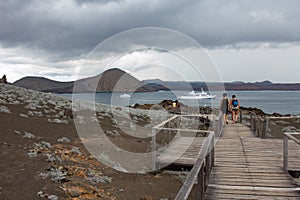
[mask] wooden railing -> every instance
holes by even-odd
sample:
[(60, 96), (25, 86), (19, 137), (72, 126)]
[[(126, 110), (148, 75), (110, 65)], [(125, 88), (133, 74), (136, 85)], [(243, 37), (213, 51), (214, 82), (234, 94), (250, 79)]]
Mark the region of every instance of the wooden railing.
[(267, 133), (268, 129), (269, 119), (262, 118), (261, 116), (254, 113), (255, 112), (250, 112), (250, 126), (251, 130), (252, 130), (256, 133), (257, 137), (262, 138), (267, 138)]
[(175, 200), (187, 200), (197, 179), (197, 200), (202, 200), (205, 196), (205, 192), (207, 188), (210, 174), (211, 170), (214, 165), (214, 160), (215, 150), (214, 148), (216, 143), (216, 139), (221, 135), (223, 126), (222, 115), (220, 114), (219, 116), (215, 116), (214, 124), (215, 130), (209, 134), (203, 143), (198, 155), (198, 158), (187, 178), (180, 190), (177, 194)]
[[(176, 131), (176, 134), (180, 136), (180, 132), (184, 131), (194, 133), (206, 133), (206, 136), (199, 151), (198, 156), (196, 162), (193, 167), (186, 180), (178, 193), (175, 199), (178, 200), (186, 200), (189, 196), (192, 189), (197, 181), (197, 200), (204, 199), (205, 192), (208, 185), (209, 178), (211, 170), (214, 165), (214, 147), (218, 137), (221, 135), (223, 125), (222, 116), (220, 112), (218, 116), (210, 114), (206, 114), (202, 115), (201, 114), (195, 115), (176, 115), (152, 128), (152, 149), (153, 169), (157, 171), (156, 159), (157, 155), (156, 138), (156, 134), (160, 131)], [(212, 123), (211, 130), (202, 130), (182, 129), (178, 128), (182, 117), (208, 117)], [(175, 124), (174, 127), (169, 127), (169, 123)]]
[(183, 185), (177, 195), (175, 199), (176, 200), (187, 200), (194, 185), (197, 179), (198, 184), (197, 187), (197, 200), (201, 200), (204, 199), (205, 191), (207, 187), (210, 173), (212, 168), (214, 165), (214, 142), (215, 136), (213, 132), (211, 132), (205, 140), (201, 149), (199, 152), (198, 158), (195, 164), (192, 169)]
[(298, 132), (285, 132), (284, 134), (283, 151), (283, 166), (284, 170), (288, 171), (288, 140), (290, 139), (299, 145), (300, 145), (300, 140), (294, 137), (294, 135), (300, 135), (300, 133)]
[[(153, 171), (157, 170), (156, 162), (157, 154), (156, 137), (158, 130), (160, 130), (167, 125), (168, 129), (170, 126), (168, 125), (172, 122), (177, 124), (176, 125), (177, 129), (179, 127), (180, 119), (178, 116), (179, 115), (175, 115), (165, 121), (159, 124), (152, 128), (152, 163)], [(170, 136), (170, 132), (168, 132), (169, 137)], [(169, 143), (172, 141), (168, 141)]]
[[(207, 114), (200, 114), (196, 115), (175, 115), (161, 123), (152, 128), (152, 166), (154, 171), (158, 169), (159, 167), (160, 166), (156, 166), (156, 161), (158, 149), (156, 140), (157, 136), (157, 134), (161, 131), (165, 131), (166, 134), (168, 134), (167, 141), (168, 144), (163, 145), (163, 143), (160, 147), (160, 149), (164, 149), (168, 147), (173, 141), (180, 137), (183, 132), (188, 133), (195, 134), (200, 133), (204, 135), (209, 133), (213, 131), (211, 130), (187, 129), (184, 129), (179, 127), (183, 117), (192, 117), (203, 118), (210, 121), (213, 125), (209, 128), (211, 129), (218, 128), (219, 131), (221, 129), (217, 123), (214, 122), (218, 120), (219, 119), (216, 119), (215, 115)], [(173, 132), (175, 136), (171, 139), (171, 132)]]
[(193, 114), (191, 115), (206, 114), (217, 114), (215, 113), (219, 110), (208, 106), (206, 107), (201, 107), (203, 106), (197, 107), (192, 107), (186, 106), (181, 108), (180, 109), (179, 113), (183, 115), (189, 115)]
[(268, 137), (269, 129), (270, 131), (271, 120), (281, 120), (296, 119), (300, 119), (300, 116), (292, 116), (278, 117), (266, 116), (262, 116), (258, 115), (253, 112), (250, 112), (250, 128), (256, 133), (257, 137), (264, 139), (265, 139)]

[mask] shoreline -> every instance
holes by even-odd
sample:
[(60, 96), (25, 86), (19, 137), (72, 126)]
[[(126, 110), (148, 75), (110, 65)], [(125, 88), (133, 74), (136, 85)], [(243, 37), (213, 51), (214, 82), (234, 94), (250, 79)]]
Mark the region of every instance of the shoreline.
[[(229, 95), (231, 94), (235, 94), (241, 102), (241, 106), (249, 108), (257, 108), (263, 110), (264, 113), (269, 114), (277, 113), (283, 115), (300, 115), (300, 102), (299, 100), (300, 96), (300, 92), (288, 92), (278, 93), (273, 91), (265, 92), (229, 91), (227, 91)], [(176, 96), (170, 92), (157, 92), (153, 93), (137, 93), (133, 95), (127, 99), (122, 99), (118, 96), (124, 93), (115, 93), (117, 94), (109, 93), (85, 94), (75, 94), (73, 97), (80, 99), (84, 99), (88, 101), (94, 101), (96, 97), (97, 102), (106, 104), (108, 105), (113, 104), (117, 104), (122, 106), (126, 106), (133, 105), (136, 103), (141, 104), (158, 104), (162, 101), (168, 99), (177, 100)], [(220, 106), (219, 105), (219, 97), (223, 94), (215, 93), (211, 93), (218, 96), (217, 98), (210, 101), (206, 100), (200, 101), (193, 101), (181, 100), (181, 102), (190, 106), (195, 106), (208, 105), (216, 107)], [(182, 93), (176, 93), (177, 97), (186, 94), (181, 92)], [(64, 96), (71, 98), (73, 94), (69, 94)], [(92, 96), (95, 95), (95, 98)]]

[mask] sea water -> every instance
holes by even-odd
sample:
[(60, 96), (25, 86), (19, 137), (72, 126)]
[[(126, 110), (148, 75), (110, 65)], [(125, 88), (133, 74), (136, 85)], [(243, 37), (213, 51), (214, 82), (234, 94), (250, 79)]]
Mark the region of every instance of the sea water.
[[(275, 112), (282, 114), (300, 114), (300, 91), (227, 91), (228, 96), (230, 99), (232, 94), (236, 95), (239, 100), (240, 100), (241, 106), (248, 107), (254, 107), (262, 109), (265, 112), (271, 114)], [(126, 93), (130, 95), (130, 98), (122, 98), (119, 96), (125, 93), (88, 93), (80, 94), (82, 93), (71, 95), (73, 94), (60, 94), (63, 96), (98, 103), (102, 103), (112, 105), (121, 106), (125, 106), (137, 104), (155, 104), (167, 99), (174, 100), (178, 99), (181, 95), (185, 95), (190, 92), (178, 91), (160, 91), (158, 92), (150, 92)], [(186, 105), (195, 106), (209, 106), (218, 107), (220, 102), (221, 97), (223, 92), (217, 91), (213, 91), (209, 94), (217, 95), (216, 99), (188, 100), (178, 100)]]

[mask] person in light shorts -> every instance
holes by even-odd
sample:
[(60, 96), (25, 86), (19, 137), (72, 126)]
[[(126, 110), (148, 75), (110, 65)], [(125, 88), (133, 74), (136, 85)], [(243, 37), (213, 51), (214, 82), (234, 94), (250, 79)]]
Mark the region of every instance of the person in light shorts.
[(237, 123), (238, 122), (238, 118), (240, 107), (240, 103), (236, 96), (237, 95), (232, 95), (232, 98), (230, 102), (230, 109), (232, 113), (232, 117), (233, 123)]

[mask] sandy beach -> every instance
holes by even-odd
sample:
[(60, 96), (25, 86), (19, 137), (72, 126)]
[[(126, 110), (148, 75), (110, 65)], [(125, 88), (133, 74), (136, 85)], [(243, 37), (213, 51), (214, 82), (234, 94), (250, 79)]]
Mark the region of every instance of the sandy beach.
[[(44, 93), (24, 89), (8, 85), (0, 84), (0, 91), (0, 149), (0, 176), (1, 180), (0, 187), (0, 199), (116, 199), (173, 199), (182, 184), (179, 175), (166, 173), (124, 173), (106, 166), (100, 162), (88, 152), (79, 137), (73, 120), (79, 120), (78, 116), (73, 119), (67, 116), (64, 110), (72, 108), (70, 100)], [(116, 145), (134, 152), (148, 152), (150, 143), (148, 139), (141, 139), (129, 136), (113, 130), (115, 123), (107, 112), (110, 108), (100, 104), (95, 119), (90, 119), (95, 121), (105, 128), (108, 136)], [(142, 116), (144, 111), (137, 109), (134, 118), (142, 125), (151, 127)], [(115, 108), (119, 112), (123, 108)], [(155, 123), (154, 117), (151, 123)], [(123, 121), (124, 127), (127, 122)], [(80, 107), (85, 110), (85, 106)]]

